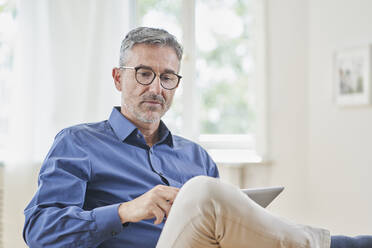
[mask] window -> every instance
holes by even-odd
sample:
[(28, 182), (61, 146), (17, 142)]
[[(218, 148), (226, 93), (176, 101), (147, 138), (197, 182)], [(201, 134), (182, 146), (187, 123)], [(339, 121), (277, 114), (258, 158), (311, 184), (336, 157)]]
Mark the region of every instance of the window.
[(10, 93), (11, 79), (12, 81), (11, 73), (13, 66), (14, 57), (15, 35), (15, 22), (16, 10), (14, 1), (3, 1), (0, 0), (0, 158), (5, 158), (5, 148), (6, 144), (7, 136), (9, 132), (9, 115)]
[(192, 139), (202, 144), (217, 161), (232, 161), (232, 157), (238, 161), (255, 162), (261, 161), (264, 151), (265, 135), (264, 83), (264, 15), (263, 10), (264, 0), (198, 0), (194, 1), (184, 0), (173, 1), (169, 0), (136, 0), (137, 13), (136, 22), (137, 26), (161, 27), (176, 35), (184, 46), (184, 56), (181, 73), (183, 77), (180, 86), (177, 90), (172, 108), (166, 115), (164, 120), (173, 132)]

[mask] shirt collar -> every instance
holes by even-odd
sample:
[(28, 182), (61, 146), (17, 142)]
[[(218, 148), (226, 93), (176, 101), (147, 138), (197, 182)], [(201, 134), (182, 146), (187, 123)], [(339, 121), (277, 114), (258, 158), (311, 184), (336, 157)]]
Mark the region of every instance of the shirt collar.
[(162, 120), (160, 120), (159, 129), (159, 143), (165, 143), (169, 145), (169, 146), (173, 148), (174, 145), (173, 140), (173, 136), (170, 131)]
[[(123, 141), (127, 139), (134, 131), (139, 132), (136, 126), (125, 117), (121, 112), (121, 111), (120, 107), (115, 106), (117, 107), (114, 107), (111, 113), (108, 121), (113, 129), (116, 135), (119, 139)], [(157, 143), (165, 143), (169, 145), (171, 147), (173, 147), (173, 138), (171, 133), (162, 120), (161, 122), (160, 120), (159, 129), (159, 142)]]

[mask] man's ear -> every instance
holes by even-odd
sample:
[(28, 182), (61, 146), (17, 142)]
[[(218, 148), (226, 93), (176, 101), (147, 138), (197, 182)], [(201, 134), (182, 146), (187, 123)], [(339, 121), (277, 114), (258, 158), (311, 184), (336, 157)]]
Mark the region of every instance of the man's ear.
[(112, 69), (112, 78), (113, 76), (115, 86), (118, 91), (122, 91), (121, 82), (121, 71), (120, 69), (115, 67), (115, 68)]

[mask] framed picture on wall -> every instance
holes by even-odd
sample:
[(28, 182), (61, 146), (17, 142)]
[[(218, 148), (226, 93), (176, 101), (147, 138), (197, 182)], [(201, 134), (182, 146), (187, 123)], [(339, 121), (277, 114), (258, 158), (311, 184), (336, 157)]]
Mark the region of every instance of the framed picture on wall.
[(346, 106), (369, 105), (371, 102), (371, 73), (372, 69), (371, 56), (371, 45), (367, 45), (359, 47), (340, 50), (335, 53), (334, 67), (335, 69), (335, 93), (336, 103), (339, 105)]

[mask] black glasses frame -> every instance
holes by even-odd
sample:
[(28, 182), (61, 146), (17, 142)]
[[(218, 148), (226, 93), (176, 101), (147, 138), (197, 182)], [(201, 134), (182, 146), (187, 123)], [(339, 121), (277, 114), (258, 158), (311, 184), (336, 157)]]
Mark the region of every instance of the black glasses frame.
[[(125, 66), (121, 66), (118, 68), (123, 69), (131, 69), (135, 70), (135, 78), (137, 82), (138, 83), (142, 85), (149, 85), (153, 82), (157, 75), (152, 68), (143, 66), (129, 67)], [(169, 72), (165, 72), (167, 73), (162, 73), (159, 75), (160, 81), (161, 86), (165, 89), (170, 90), (172, 90), (178, 87), (179, 84), (182, 77), (182, 76), (179, 75), (175, 73)], [(137, 71), (140, 69), (144, 69), (151, 70), (153, 73), (153, 78), (150, 82), (145, 84), (146, 83), (141, 83), (137, 78)], [(168, 88), (163, 85), (161, 78), (163, 74), (172, 74), (176, 76), (177, 76), (178, 80), (176, 86), (171, 88)]]

